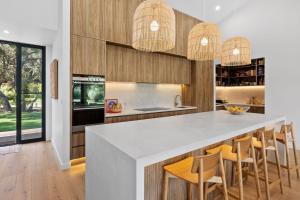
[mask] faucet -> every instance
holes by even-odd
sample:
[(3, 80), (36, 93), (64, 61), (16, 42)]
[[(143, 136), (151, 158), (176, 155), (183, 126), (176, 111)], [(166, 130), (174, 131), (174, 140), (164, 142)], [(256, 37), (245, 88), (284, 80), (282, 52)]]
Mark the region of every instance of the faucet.
[[(175, 107), (181, 107), (182, 105), (182, 99), (181, 95), (176, 95), (175, 98)], [(179, 101), (178, 99), (179, 97)]]

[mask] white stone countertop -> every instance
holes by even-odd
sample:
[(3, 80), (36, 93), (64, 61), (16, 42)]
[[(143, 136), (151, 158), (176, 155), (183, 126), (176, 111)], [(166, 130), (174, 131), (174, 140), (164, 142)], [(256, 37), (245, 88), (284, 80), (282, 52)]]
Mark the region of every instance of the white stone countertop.
[(167, 159), (213, 144), (223, 141), (262, 127), (272, 125), (276, 123), (285, 121), (285, 116), (279, 116), (250, 113), (246, 113), (242, 115), (232, 115), (225, 111), (214, 111), (208, 112), (191, 114), (161, 118), (144, 120), (92, 126), (86, 127), (87, 134), (96, 134), (95, 137), (100, 137), (108, 143), (135, 160), (139, 166), (145, 166), (160, 162)]
[[(179, 111), (190, 110), (197, 109), (197, 107), (188, 106), (184, 106), (180, 108), (175, 107), (169, 108), (166, 110), (148, 111), (139, 111), (132, 109), (127, 109), (120, 113), (106, 113), (105, 116), (107, 118), (116, 117), (127, 116), (134, 115), (149, 114), (153, 113), (170, 112)], [(157, 107), (161, 107), (163, 106), (159, 106)]]

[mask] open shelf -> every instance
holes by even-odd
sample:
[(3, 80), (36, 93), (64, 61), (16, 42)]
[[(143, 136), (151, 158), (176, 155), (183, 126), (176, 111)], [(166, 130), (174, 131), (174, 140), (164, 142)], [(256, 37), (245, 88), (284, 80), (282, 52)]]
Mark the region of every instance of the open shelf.
[(219, 65), (216, 65), (216, 86), (230, 87), (233, 86), (264, 86), (265, 82), (265, 58), (259, 58), (257, 59), (252, 59), (251, 64), (252, 65), (238, 66), (233, 66), (227, 67)]

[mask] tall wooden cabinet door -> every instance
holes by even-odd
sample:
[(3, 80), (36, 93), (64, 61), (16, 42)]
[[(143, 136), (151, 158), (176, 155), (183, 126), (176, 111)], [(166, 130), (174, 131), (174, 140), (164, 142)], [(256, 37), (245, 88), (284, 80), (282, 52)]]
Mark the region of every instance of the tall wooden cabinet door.
[(182, 58), (178, 58), (173, 61), (175, 61), (174, 68), (175, 75), (173, 72), (174, 79), (174, 83), (177, 84), (190, 84), (191, 80), (191, 62), (188, 60)]
[(185, 46), (186, 44), (184, 43), (188, 40), (185, 38), (184, 37), (184, 20), (183, 22), (184, 17), (183, 13), (180, 12), (176, 10), (174, 10), (176, 19), (176, 40), (175, 47), (169, 51), (169, 53), (177, 55), (180, 55), (185, 56), (186, 54), (186, 52), (184, 52)]
[(71, 30), (72, 34), (84, 36), (86, 35), (86, 13), (87, 8), (86, 7), (86, 1), (84, 0), (71, 0)]
[(137, 68), (138, 80), (138, 82), (145, 83), (155, 83), (154, 78), (154, 74), (153, 76), (154, 70), (154, 66), (156, 65), (157, 61), (158, 55), (154, 53), (144, 52), (138, 54), (140, 54), (140, 67)]
[(105, 50), (106, 46), (105, 41), (89, 38), (82, 37), (73, 35), (72, 38), (72, 64), (73, 74), (99, 75), (105, 75), (105, 64), (106, 66), (105, 57), (105, 53), (106, 54)]
[(169, 51), (169, 53), (182, 56), (187, 56), (188, 36), (190, 31), (193, 27), (195, 25), (201, 22), (197, 19), (192, 17), (185, 14), (179, 11), (175, 10), (174, 10), (176, 18), (176, 41), (175, 48)]
[(71, 4), (72, 10), (72, 34), (82, 36), (98, 39), (104, 39), (104, 0), (72, 0), (72, 6)]
[(195, 81), (196, 83), (197, 91), (196, 89), (198, 98), (197, 99), (197, 103), (198, 111), (201, 112), (212, 111), (214, 106), (214, 75), (213, 62), (209, 61), (202, 62), (198, 61), (197, 61), (195, 65), (196, 71), (195, 69), (196, 77), (197, 77)]
[(124, 73), (123, 75), (126, 82), (139, 82), (141, 65), (141, 57), (140, 52), (139, 52), (136, 50), (128, 48), (126, 48), (126, 55), (124, 58)]
[(157, 65), (154, 66), (157, 71), (157, 76), (155, 78), (155, 82), (158, 83), (172, 83), (172, 74), (171, 76), (172, 70), (171, 61), (170, 56), (165, 55), (161, 54), (159, 54), (158, 57), (158, 61)]
[(121, 44), (131, 45), (132, 41), (133, 18), (135, 11), (135, 10), (138, 6), (143, 0), (104, 0), (105, 2), (104, 18), (105, 40)]
[(109, 45), (107, 45), (106, 50), (106, 80), (109, 81), (118, 81), (118, 74), (122, 68), (121, 62), (122, 56), (121, 52), (117, 46)]

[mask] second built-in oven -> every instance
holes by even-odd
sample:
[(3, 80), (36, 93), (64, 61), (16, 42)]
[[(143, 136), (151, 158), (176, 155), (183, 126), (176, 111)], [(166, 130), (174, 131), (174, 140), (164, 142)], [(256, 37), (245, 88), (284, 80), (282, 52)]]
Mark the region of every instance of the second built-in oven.
[(80, 127), (87, 125), (104, 123), (105, 115), (104, 107), (105, 101), (105, 78), (102, 76), (75, 75), (74, 75), (73, 78), (73, 104), (72, 102), (73, 107), (72, 124), (76, 132), (76, 127)]

